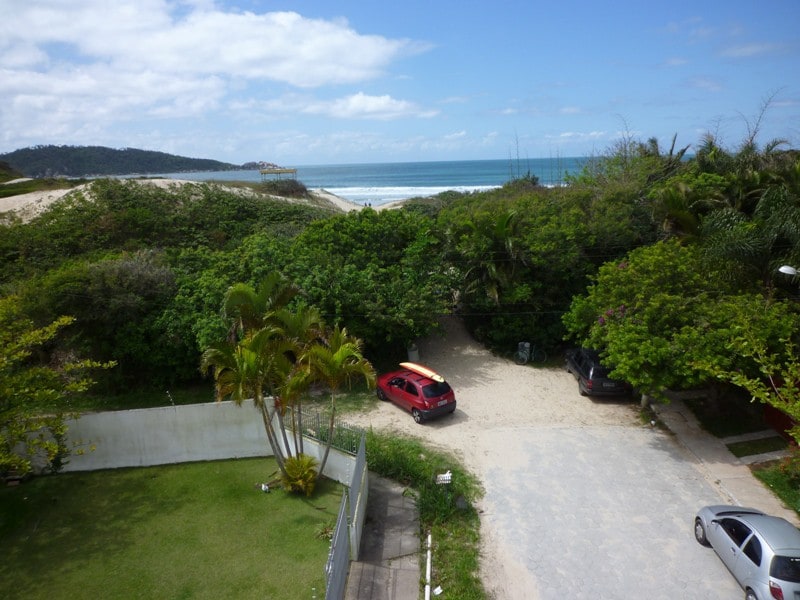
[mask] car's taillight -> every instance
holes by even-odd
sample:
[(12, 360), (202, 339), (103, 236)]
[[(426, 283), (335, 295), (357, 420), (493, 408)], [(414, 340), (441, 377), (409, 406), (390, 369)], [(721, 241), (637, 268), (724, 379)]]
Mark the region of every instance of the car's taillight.
[(589, 390), (593, 389), (593, 382), (591, 379), (587, 379), (586, 386)]
[(784, 600), (784, 596), (781, 587), (775, 581), (769, 580), (769, 586), (770, 592), (772, 596), (775, 600)]

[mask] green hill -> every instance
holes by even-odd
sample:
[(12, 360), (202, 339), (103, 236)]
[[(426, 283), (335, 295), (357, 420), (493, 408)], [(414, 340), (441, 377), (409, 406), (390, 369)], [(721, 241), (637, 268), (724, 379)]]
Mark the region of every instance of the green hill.
[(4, 161), (13, 169), (29, 177), (75, 177), (121, 175), (178, 172), (234, 170), (241, 169), (243, 165), (235, 165), (214, 160), (183, 157), (160, 152), (129, 148), (117, 149), (99, 146), (66, 146), (44, 145), (16, 150), (12, 152), (0, 155), (0, 161)]
[(15, 170), (6, 162), (0, 160), (0, 183), (5, 183), (5, 182), (24, 177), (24, 174)]

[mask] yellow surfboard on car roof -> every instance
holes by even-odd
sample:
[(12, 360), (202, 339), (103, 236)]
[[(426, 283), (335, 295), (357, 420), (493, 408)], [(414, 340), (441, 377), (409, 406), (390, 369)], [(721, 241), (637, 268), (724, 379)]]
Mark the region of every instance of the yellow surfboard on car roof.
[(432, 370), (422, 365), (411, 362), (400, 362), (400, 366), (411, 371), (440, 383), (445, 381), (444, 377)]

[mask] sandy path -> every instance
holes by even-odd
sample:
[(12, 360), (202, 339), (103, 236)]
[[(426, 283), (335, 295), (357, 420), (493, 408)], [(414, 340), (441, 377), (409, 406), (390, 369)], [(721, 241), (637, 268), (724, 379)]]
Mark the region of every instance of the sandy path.
[[(33, 192), (0, 198), (0, 214), (6, 212), (14, 212), (25, 221), (31, 220), (44, 211), (52, 204), (70, 193), (83, 193), (92, 185), (87, 183), (72, 188)], [(361, 210), (363, 206), (335, 195), (323, 189), (310, 189), (309, 193), (312, 197), (329, 202), (344, 212)], [(196, 185), (201, 185), (209, 182), (163, 178), (159, 179), (130, 179), (142, 185), (151, 185), (163, 188), (170, 188), (187, 184)], [(241, 188), (231, 186), (226, 188), (238, 194), (251, 193)], [(303, 202), (291, 198), (275, 197), (290, 202)], [(225, 186), (218, 183), (214, 185)], [(23, 180), (15, 180), (8, 183)]]
[[(638, 425), (637, 407), (630, 403), (594, 402), (579, 395), (575, 379), (562, 368), (534, 368), (517, 366), (513, 362), (494, 356), (470, 337), (461, 323), (455, 317), (443, 320), (444, 337), (434, 336), (419, 343), (420, 361), (444, 375), (456, 391), (459, 409), (452, 415), (418, 426), (410, 416), (391, 403), (380, 403), (375, 410), (359, 415), (348, 415), (348, 421), (360, 426), (393, 431), (416, 437), (457, 454), (482, 482), (490, 470), (501, 468), (490, 456), (499, 439), (508, 441), (512, 447), (516, 431), (529, 430), (530, 426), (546, 428), (562, 426)], [(490, 520), (484, 516), (502, 508), (486, 506), (484, 500), (478, 507), (481, 512), (482, 543), (481, 578), (490, 595), (498, 599), (530, 599), (537, 586), (531, 575), (515, 558), (513, 549), (493, 531)], [(514, 462), (515, 456), (509, 453), (508, 460)]]

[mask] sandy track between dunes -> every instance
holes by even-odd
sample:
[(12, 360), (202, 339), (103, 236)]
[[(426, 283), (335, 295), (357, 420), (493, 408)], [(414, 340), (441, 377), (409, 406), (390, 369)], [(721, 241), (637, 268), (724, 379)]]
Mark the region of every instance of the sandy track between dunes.
[[(71, 193), (85, 193), (92, 184), (86, 183), (72, 188), (40, 191), (0, 198), (0, 214), (7, 212), (14, 212), (25, 221), (29, 221), (43, 212), (54, 203)], [(151, 185), (166, 189), (188, 185), (203, 185), (208, 184), (217, 185), (239, 194), (259, 194), (242, 188), (211, 182), (183, 180), (165, 178), (155, 179), (132, 179), (128, 180), (144, 185)], [(311, 189), (308, 194), (316, 199), (328, 202), (343, 212), (348, 212), (362, 209), (363, 206), (335, 195), (323, 189)], [(290, 198), (271, 196), (275, 198), (294, 203), (301, 203), (304, 201)]]
[[(512, 441), (515, 429), (528, 432), (530, 427), (640, 426), (636, 402), (594, 402), (579, 395), (575, 379), (562, 368), (537, 368), (516, 365), (511, 361), (493, 355), (471, 337), (458, 319), (449, 317), (442, 320), (443, 334), (419, 342), (420, 361), (445, 376), (456, 392), (459, 407), (454, 414), (422, 425), (416, 424), (410, 416), (391, 403), (382, 403), (368, 413), (347, 416), (347, 420), (355, 425), (417, 437), (432, 445), (454, 452), (482, 482), (487, 480), (487, 473), (499, 467), (490, 456), (498, 438)], [(536, 584), (529, 573), (515, 557), (514, 552), (491, 527), (491, 521), (481, 516), (482, 539), (481, 578), (489, 594), (498, 599), (530, 598)], [(508, 461), (515, 461), (515, 455), (509, 454)], [(486, 508), (482, 502), (478, 507), (481, 512)]]

